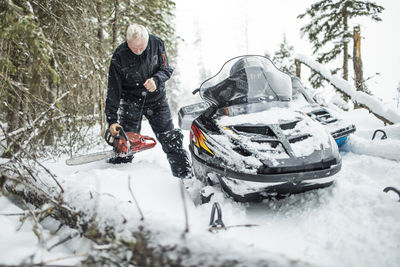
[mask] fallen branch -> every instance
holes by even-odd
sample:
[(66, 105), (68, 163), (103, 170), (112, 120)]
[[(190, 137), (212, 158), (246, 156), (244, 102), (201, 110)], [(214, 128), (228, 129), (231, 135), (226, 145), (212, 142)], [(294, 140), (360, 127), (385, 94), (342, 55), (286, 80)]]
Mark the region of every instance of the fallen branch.
[[(64, 190), (63, 188), (56, 178), (56, 176), (52, 173), (42, 164), (33, 156), (21, 146), (19, 151), (22, 151), (37, 164), (50, 175), (50, 176), (55, 182), (60, 189), (62, 194), (63, 192), (64, 194)], [(19, 158), (15, 155), (14, 154), (10, 160), (11, 161), (14, 159), (16, 159), (20, 164), (30, 175), (36, 182), (37, 180), (30, 169), (32, 168), (28, 168), (26, 167), (24, 161), (27, 159), (21, 159)], [(19, 144), (18, 143), (16, 140), (9, 136), (6, 137), (10, 138), (15, 144)], [(0, 125), (0, 128), (5, 132), (4, 128)]]
[(144, 220), (144, 216), (142, 211), (141, 210), (139, 205), (133, 193), (131, 186), (131, 176), (128, 176), (128, 187), (131, 195), (135, 203), (139, 213), (140, 213), (141, 219), (142, 222)]
[[(305, 263), (288, 259), (284, 256), (272, 254), (265, 251), (258, 251), (254, 248), (231, 249), (228, 254), (218, 246), (217, 237), (211, 235), (209, 240), (196, 235), (192, 236), (187, 233), (184, 240), (179, 234), (179, 230), (170, 225), (163, 225), (165, 233), (155, 229), (149, 229), (155, 222), (145, 224), (136, 213), (122, 214), (116, 209), (105, 212), (96, 212), (94, 208), (101, 210), (101, 206), (96, 207), (97, 198), (106, 197), (101, 195), (86, 200), (87, 194), (77, 194), (72, 191), (74, 203), (86, 203), (83, 205), (75, 206), (63, 199), (54, 191), (46, 192), (38, 188), (38, 184), (30, 179), (29, 183), (23, 182), (27, 178), (21, 177), (10, 177), (8, 173), (3, 173), (0, 177), (0, 186), (5, 191), (21, 198), (40, 209), (45, 205), (49, 203), (52, 207), (48, 214), (61, 223), (77, 230), (83, 236), (98, 244), (101, 249), (96, 255), (96, 247), (83, 263), (95, 265), (105, 265), (126, 266), (130, 264), (140, 266), (245, 266), (310, 266)], [(168, 243), (158, 239), (166, 233), (168, 234)], [(177, 232), (175, 239), (170, 235)], [(119, 200), (115, 200), (115, 205), (119, 204)], [(159, 223), (163, 223), (161, 218)]]
[(303, 55), (299, 54), (296, 55), (296, 59), (320, 75), (322, 79), (326, 80), (329, 83), (336, 89), (341, 92), (355, 103), (356, 103), (361, 107), (367, 109), (371, 113), (381, 120), (386, 124), (392, 124), (400, 122), (400, 114), (396, 110), (384, 107), (383, 103), (375, 97), (360, 91), (357, 91), (355, 87), (351, 84), (345, 80), (336, 75), (332, 75), (323, 65), (315, 61), (310, 59)]

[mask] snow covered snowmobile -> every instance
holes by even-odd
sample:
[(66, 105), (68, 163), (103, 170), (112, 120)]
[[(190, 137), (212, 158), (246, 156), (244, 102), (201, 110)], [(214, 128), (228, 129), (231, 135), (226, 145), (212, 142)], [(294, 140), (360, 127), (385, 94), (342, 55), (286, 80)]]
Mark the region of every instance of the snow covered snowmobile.
[[(189, 149), (191, 154), (193, 170), (197, 179), (209, 184), (220, 183), (222, 188), (237, 201), (258, 201), (266, 197), (304, 192), (308, 190), (330, 186), (334, 180), (334, 175), (341, 170), (341, 159), (336, 142), (326, 127), (335, 120), (321, 114), (323, 109), (307, 102), (307, 111), (299, 109), (299, 104), (293, 101), (293, 88), (296, 88), (296, 98), (301, 91), (295, 80), (275, 67), (270, 60), (262, 56), (240, 56), (227, 61), (216, 75), (203, 82), (194, 93), (199, 92), (204, 102), (182, 107), (179, 112), (179, 124), (182, 129), (190, 131), (190, 142)], [(333, 130), (340, 139), (351, 131), (352, 126), (343, 131)], [(304, 94), (306, 101), (308, 96)]]
[(317, 121), (322, 124), (333, 137), (339, 147), (339, 148), (345, 144), (350, 134), (356, 131), (356, 127), (355, 126), (339, 116), (335, 111), (327, 107), (323, 107), (317, 104), (308, 94), (302, 85), (299, 78), (295, 77), (291, 77), (292, 81), (292, 103), (309, 116)]

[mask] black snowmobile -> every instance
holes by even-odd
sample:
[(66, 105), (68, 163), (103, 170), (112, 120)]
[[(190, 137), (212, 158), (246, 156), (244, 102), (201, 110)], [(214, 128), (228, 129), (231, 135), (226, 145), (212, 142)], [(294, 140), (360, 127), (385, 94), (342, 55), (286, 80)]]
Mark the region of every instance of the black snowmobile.
[[(197, 179), (210, 184), (220, 183), (222, 188), (237, 201), (259, 201), (267, 197), (285, 195), (330, 186), (334, 180), (334, 175), (341, 170), (341, 158), (338, 151), (338, 146), (331, 134), (322, 124), (336, 123), (332, 119), (309, 107), (315, 105), (306, 101), (309, 109), (307, 113), (300, 109), (297, 102), (292, 101), (294, 86), (297, 94), (302, 93), (298, 82), (276, 68), (269, 59), (262, 56), (241, 56), (228, 60), (216, 75), (203, 82), (194, 93), (199, 92), (204, 102), (182, 107), (179, 112), (179, 124), (182, 129), (190, 131), (190, 148), (193, 170)], [(350, 126), (338, 130), (338, 138), (346, 137), (355, 127)], [(303, 95), (306, 100), (308, 95)]]

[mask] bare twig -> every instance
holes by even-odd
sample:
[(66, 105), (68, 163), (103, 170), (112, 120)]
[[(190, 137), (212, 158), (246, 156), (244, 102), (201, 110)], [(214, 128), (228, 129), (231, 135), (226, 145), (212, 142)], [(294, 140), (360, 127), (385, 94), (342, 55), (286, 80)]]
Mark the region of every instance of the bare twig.
[[(64, 205), (60, 205), (60, 203), (55, 200), (40, 188), (37, 187), (30, 183), (26, 183), (22, 180), (18, 178), (10, 177), (6, 177), (6, 179), (14, 182), (18, 184), (21, 184), (28, 189), (32, 191), (36, 191), (41, 193), (45, 200), (53, 204), (58, 207), (67, 211), (68, 213), (77, 215), (76, 214), (76, 212), (68, 207)], [(9, 192), (12, 193), (14, 192)]]
[(47, 260), (47, 261), (35, 264), (34, 265), (34, 266), (38, 266), (59, 267), (72, 267), (76, 265), (49, 265), (49, 263), (63, 260), (68, 259), (80, 257), (85, 257), (89, 254), (85, 253), (82, 253), (84, 254), (76, 254), (69, 256), (61, 257), (53, 259)]
[(144, 217), (139, 205), (133, 193), (131, 186), (131, 177), (129, 174), (128, 179), (128, 187), (131, 195), (135, 203), (140, 214), (142, 222), (144, 219)]
[(184, 190), (185, 190), (184, 187), (183, 181), (184, 180), (180, 179), (180, 188), (183, 205), (185, 218), (185, 233), (187, 233), (189, 232), (188, 215), (187, 207), (186, 202)]
[[(21, 146), (20, 149), (36, 163), (46, 171), (52, 178), (56, 183), (60, 189), (62, 194), (63, 192), (64, 194), (64, 190), (63, 188), (56, 178), (56, 176), (49, 171), (51, 170), (48, 169), (42, 164), (34, 157), (28, 152), (23, 148)], [(18, 143), (14, 138), (10, 137), (9, 137), (15, 144), (19, 144)], [(6, 133), (4, 129), (0, 123), (0, 128), (2, 129), (4, 133)], [(25, 169), (34, 177), (32, 173), (29, 170), (29, 168)], [(24, 163), (23, 165), (21, 161), (22, 166), (24, 166)], [(14, 156), (13, 157), (14, 159)]]
[(77, 232), (74, 233), (61, 240), (55, 244), (48, 248), (48, 251), (50, 251), (54, 248), (74, 238), (80, 234)]
[(26, 213), (3, 213), (5, 214), (0, 214), (0, 216), (26, 216)]
[(69, 92), (66, 92), (54, 101), (55, 102), (51, 104), (48, 109), (40, 114), (29, 126), (20, 128), (10, 133), (7, 133), (6, 135), (6, 131), (2, 128), (4, 135), (4, 136), (0, 141), (2, 141), (6, 139), (14, 136), (20, 133), (26, 132), (27, 131), (33, 128), (36, 124), (41, 119), (49, 112), (53, 110), (57, 102), (59, 101), (67, 95), (68, 95)]
[(36, 215), (35, 213), (29, 206), (23, 198), (22, 201), (22, 202), (26, 208), (29, 212), (29, 214), (32, 218), (34, 222), (34, 227), (33, 231), (34, 233), (37, 237), (41, 246), (43, 246), (44, 245), (42, 235), (43, 229), (39, 222), (39, 220)]

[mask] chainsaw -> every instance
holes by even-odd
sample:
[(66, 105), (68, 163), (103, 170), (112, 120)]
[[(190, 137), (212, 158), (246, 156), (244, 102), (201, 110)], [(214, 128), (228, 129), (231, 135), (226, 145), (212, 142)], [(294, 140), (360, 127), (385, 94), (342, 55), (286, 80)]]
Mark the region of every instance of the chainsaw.
[(137, 133), (131, 132), (125, 132), (122, 127), (117, 127), (117, 130), (119, 130), (119, 134), (113, 137), (109, 129), (106, 130), (104, 138), (107, 143), (108, 144), (113, 147), (113, 150), (93, 153), (89, 154), (76, 156), (66, 160), (66, 164), (71, 166), (74, 165), (79, 165), (93, 162), (110, 158), (115, 157), (127, 157), (139, 152), (142, 151), (153, 148), (157, 143), (155, 139), (151, 137), (145, 136)]

